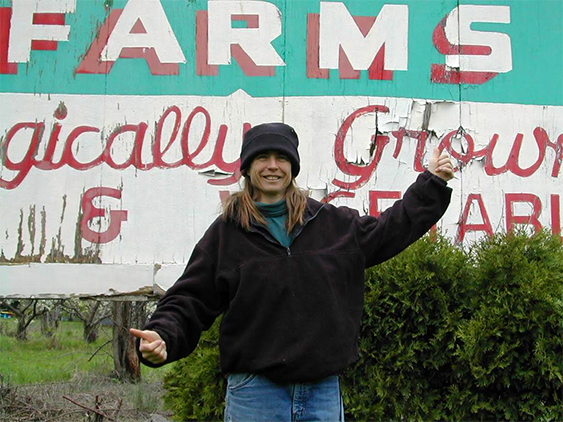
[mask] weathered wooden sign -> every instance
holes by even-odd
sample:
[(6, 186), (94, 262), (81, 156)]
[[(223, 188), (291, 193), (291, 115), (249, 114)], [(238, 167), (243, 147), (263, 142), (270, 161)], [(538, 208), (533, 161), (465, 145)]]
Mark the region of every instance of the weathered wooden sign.
[(300, 138), (301, 172), (297, 180), (313, 197), (376, 215), (398, 198), (423, 169), (430, 151), (437, 146), (450, 152), (458, 166), (452, 205), (440, 223), (440, 229), (458, 242), (466, 242), (519, 225), (561, 233), (563, 130), (563, 2), (546, 0), (513, 2), (505, 0), (386, 1), (92, 0), (0, 0), (0, 297), (54, 297), (139, 294), (165, 290), (180, 274), (195, 243), (220, 212), (220, 200), (239, 187), (238, 157), (243, 133), (257, 123), (282, 120), (295, 128)]

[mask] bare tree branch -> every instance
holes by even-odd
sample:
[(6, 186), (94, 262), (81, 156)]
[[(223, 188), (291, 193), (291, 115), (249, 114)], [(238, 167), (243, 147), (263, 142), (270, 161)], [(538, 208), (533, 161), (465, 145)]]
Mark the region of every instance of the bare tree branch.
[(26, 312), (24, 311), (28, 311), (27, 310), (32, 304), (36, 303), (33, 299), (27, 304), (28, 305), (24, 307), (21, 312), (24, 313)]
[(61, 396), (67, 400), (74, 404), (83, 408), (87, 410), (95, 413), (101, 416), (106, 418), (111, 421), (115, 422), (115, 419), (114, 419), (110, 417), (102, 411), (101, 410), (93, 409), (89, 407), (75, 401), (65, 395)]
[(2, 305), (6, 307), (18, 317), (19, 317), (23, 314), (22, 313), (19, 309), (14, 307), (8, 303), (7, 302), (3, 302)]
[(108, 340), (95, 351), (88, 360), (89, 363), (99, 351), (108, 344), (109, 344), (113, 341), (112, 340)]
[[(37, 317), (49, 311), (46, 308), (39, 312), (37, 312), (37, 306), (38, 300), (36, 299), (32, 299), (33, 305), (33, 312), (32, 314), (23, 325), (24, 329), (27, 329), (31, 322)], [(26, 310), (30, 307), (28, 306), (24, 309)]]
[(71, 311), (74, 312), (81, 321), (85, 321), (87, 319), (86, 318), (82, 313), (78, 307), (74, 305), (70, 300), (68, 304), (66, 303), (62, 304), (62, 306), (66, 309)]
[(93, 325), (97, 325), (103, 321), (105, 319), (111, 317), (111, 312), (108, 312), (96, 320), (96, 321), (91, 324)]

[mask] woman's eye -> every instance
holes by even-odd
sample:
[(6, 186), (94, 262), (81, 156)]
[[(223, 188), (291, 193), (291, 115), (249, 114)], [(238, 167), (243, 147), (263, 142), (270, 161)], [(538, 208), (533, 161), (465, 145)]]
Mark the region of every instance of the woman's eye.
[(283, 161), (287, 161), (289, 160), (287, 156), (283, 155), (279, 155), (278, 158), (278, 159)]

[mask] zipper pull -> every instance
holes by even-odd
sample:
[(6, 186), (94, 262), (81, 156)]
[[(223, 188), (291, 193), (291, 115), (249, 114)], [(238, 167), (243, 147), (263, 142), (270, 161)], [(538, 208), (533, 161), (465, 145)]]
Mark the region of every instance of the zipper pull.
[(288, 256), (291, 256), (291, 252), (289, 247), (286, 248), (286, 249)]

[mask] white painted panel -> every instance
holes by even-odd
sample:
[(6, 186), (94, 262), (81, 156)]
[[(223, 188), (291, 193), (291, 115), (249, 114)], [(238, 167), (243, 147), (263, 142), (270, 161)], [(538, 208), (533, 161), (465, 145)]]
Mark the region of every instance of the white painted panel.
[(153, 278), (153, 265), (113, 265), (105, 264), (101, 265), (89, 264), (44, 264), (33, 263), (20, 265), (0, 265), (0, 297), (59, 297), (99, 295), (116, 295), (130, 293), (135, 293), (142, 289), (146, 293), (152, 290)]

